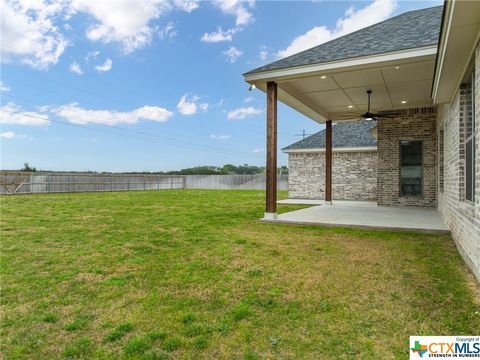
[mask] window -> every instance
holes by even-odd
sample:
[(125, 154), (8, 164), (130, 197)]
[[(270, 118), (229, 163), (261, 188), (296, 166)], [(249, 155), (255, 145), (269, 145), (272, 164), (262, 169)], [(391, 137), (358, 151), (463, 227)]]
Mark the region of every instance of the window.
[(439, 188), (440, 192), (444, 192), (444, 130), (440, 130), (439, 132), (438, 141), (438, 147), (439, 147), (438, 151), (439, 157), (438, 155), (439, 161), (438, 165), (439, 177)]
[(475, 96), (475, 87), (474, 78), (475, 74), (473, 70), (465, 86), (465, 92), (466, 96), (465, 101), (465, 198), (470, 201), (474, 201), (475, 193), (475, 146), (474, 142), (475, 126), (475, 106), (474, 102)]
[(410, 141), (402, 140), (400, 143), (400, 196), (422, 196), (422, 176), (423, 172), (422, 165), (422, 141)]

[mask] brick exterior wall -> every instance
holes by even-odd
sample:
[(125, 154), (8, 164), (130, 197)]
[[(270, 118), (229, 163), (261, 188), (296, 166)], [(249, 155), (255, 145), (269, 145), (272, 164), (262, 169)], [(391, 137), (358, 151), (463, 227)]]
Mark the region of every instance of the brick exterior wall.
[[(337, 152), (333, 151), (332, 178), (332, 198), (338, 200), (376, 200), (377, 194), (377, 151), (361, 152)], [(289, 153), (289, 198), (316, 199), (324, 199), (325, 181), (325, 153)]]
[(467, 109), (465, 99), (466, 93), (464, 87), (460, 88), (452, 102), (439, 106), (437, 121), (437, 136), (441, 136), (443, 130), (443, 190), (439, 181), (438, 188), (438, 211), (451, 229), (452, 236), (460, 253), (479, 281), (480, 281), (480, 46), (477, 46), (475, 60), (476, 83), (475, 92), (475, 161), (476, 165), (475, 188), (475, 204), (465, 200), (465, 183), (464, 174), (465, 166), (464, 133), (465, 127), (464, 116)]
[[(378, 205), (393, 206), (412, 206), (435, 207), (437, 203), (436, 191), (437, 185), (437, 151), (436, 128), (436, 113), (435, 108), (422, 108), (420, 109), (409, 109), (390, 112), (388, 114), (395, 117), (391, 119), (382, 119), (378, 121), (377, 133), (378, 161), (378, 180), (377, 189), (378, 195), (377, 199)], [(400, 140), (413, 140), (422, 141), (423, 164), (422, 191), (422, 196), (400, 196)]]

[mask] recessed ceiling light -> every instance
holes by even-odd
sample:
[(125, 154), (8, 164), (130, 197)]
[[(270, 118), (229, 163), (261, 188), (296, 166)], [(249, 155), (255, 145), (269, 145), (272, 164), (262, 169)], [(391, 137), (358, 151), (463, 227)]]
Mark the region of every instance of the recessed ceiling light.
[(326, 79), (326, 76), (324, 75), (320, 77), (322, 78), (320, 79)]
[(400, 69), (400, 67), (399, 66), (395, 66), (395, 69)]
[(406, 104), (408, 102), (404, 100), (400, 102), (403, 104)]
[(353, 108), (353, 105), (348, 105), (348, 108)]

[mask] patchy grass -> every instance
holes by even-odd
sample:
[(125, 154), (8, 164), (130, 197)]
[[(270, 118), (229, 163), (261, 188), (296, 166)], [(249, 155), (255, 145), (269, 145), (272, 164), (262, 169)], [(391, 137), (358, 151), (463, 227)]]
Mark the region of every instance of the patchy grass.
[[(8, 197), (1, 197), (1, 352), (4, 359), (65, 358), (126, 359), (232, 359), (310, 358), (321, 359), (363, 358), (408, 358), (408, 336), (415, 334), (433, 335), (478, 334), (480, 330), (480, 307), (475, 301), (479, 293), (449, 236), (439, 235), (271, 224), (257, 222), (263, 212), (264, 193), (256, 191), (183, 191), (66, 194)], [(280, 211), (289, 211), (301, 207), (281, 205)]]

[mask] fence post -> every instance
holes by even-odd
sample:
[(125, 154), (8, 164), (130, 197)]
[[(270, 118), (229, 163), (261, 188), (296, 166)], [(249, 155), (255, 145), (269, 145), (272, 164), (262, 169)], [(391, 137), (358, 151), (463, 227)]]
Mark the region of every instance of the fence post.
[(51, 172), (47, 177), (47, 181), (48, 191), (49, 195), (51, 192)]
[(171, 174), (170, 179), (170, 183), (171, 187), (170, 187), (172, 191), (173, 189), (173, 177)]
[(70, 193), (72, 192), (71, 179), (71, 173), (69, 173), (69, 178), (68, 189)]
[(144, 192), (146, 189), (146, 175), (144, 175)]

